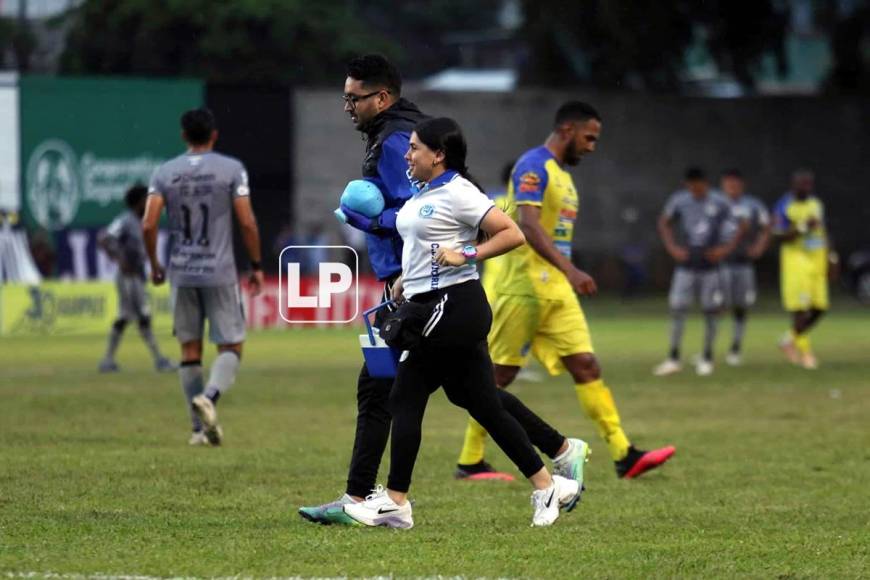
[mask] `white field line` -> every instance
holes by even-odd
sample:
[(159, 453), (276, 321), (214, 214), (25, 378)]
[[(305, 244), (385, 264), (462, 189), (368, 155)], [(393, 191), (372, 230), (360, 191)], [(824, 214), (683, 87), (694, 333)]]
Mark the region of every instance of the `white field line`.
[[(8, 572), (0, 572), (0, 578), (15, 579), (79, 580), (200, 580), (200, 577), (190, 576), (173, 576), (167, 577), (130, 574), (118, 574), (96, 573), (80, 574), (74, 573), (38, 572), (6, 571)], [(351, 577), (305, 577), (299, 576), (277, 577), (257, 577), (238, 575), (234, 576), (207, 577), (211, 580), (301, 580), (305, 579), (314, 580), (347, 580)], [(421, 580), (465, 580), (460, 576), (429, 576), (427, 577), (415, 577)], [(395, 576), (355, 577), (361, 580), (394, 580)]]

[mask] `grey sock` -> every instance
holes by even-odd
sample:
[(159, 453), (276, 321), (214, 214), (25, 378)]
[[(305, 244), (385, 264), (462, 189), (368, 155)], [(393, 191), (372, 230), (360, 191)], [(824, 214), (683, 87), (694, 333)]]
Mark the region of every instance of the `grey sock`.
[(686, 312), (683, 310), (672, 310), (671, 317), (672, 322), (671, 326), (670, 345), (670, 358), (674, 360), (679, 360), (680, 356), (680, 350), (685, 324)]
[(116, 322), (111, 329), (109, 337), (106, 351), (104, 356), (104, 360), (109, 361), (113, 361), (124, 331), (124, 324), (120, 324)]
[(211, 400), (216, 400), (228, 390), (234, 382), (240, 362), (239, 356), (234, 351), (222, 351), (212, 364), (206, 394)]
[(735, 313), (734, 319), (733, 336), (733, 340), (731, 348), (732, 352), (739, 353), (741, 349), (746, 327), (746, 315), (745, 311), (740, 313)]
[(198, 417), (194, 411), (191, 403), (194, 397), (195, 397), (203, 392), (203, 375), (202, 366), (200, 361), (192, 361), (190, 362), (182, 362), (179, 371), (179, 376), (182, 388), (186, 398), (187, 406), (191, 416), (192, 426), (194, 431), (201, 431), (203, 427)]
[(139, 331), (142, 338), (149, 350), (155, 362), (156, 362), (163, 358), (160, 352), (153, 333), (151, 327), (149, 326), (144, 327), (140, 326)]
[(713, 359), (713, 349), (717, 332), (718, 322), (718, 313), (708, 313), (704, 313), (705, 326), (704, 339), (704, 345), (703, 356), (705, 360), (712, 361)]

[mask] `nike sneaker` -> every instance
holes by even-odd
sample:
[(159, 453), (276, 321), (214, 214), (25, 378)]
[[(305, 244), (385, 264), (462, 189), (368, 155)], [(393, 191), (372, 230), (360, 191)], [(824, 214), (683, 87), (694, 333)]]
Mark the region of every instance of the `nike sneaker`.
[(372, 494), (368, 495), (364, 502), (345, 504), (343, 508), (345, 513), (358, 522), (366, 526), (408, 529), (413, 527), (412, 508), (411, 504), (408, 500), (404, 505), (400, 506), (393, 501), (382, 486), (378, 485)]
[(300, 507), (298, 513), (302, 518), (314, 523), (319, 523), (325, 525), (339, 524), (350, 525), (359, 524), (344, 512), (344, 505), (356, 503), (348, 494), (344, 494), (337, 500), (317, 506), (307, 507)]
[(572, 511), (580, 501), (582, 492), (585, 490), (584, 481), (584, 471), (585, 463), (589, 461), (591, 450), (588, 444), (584, 441), (580, 439), (571, 439), (567, 439), (569, 447), (567, 451), (553, 461), (553, 473), (564, 478), (577, 481), (579, 485), (579, 491), (576, 496), (576, 500), (570, 502), (562, 507), (568, 512)]

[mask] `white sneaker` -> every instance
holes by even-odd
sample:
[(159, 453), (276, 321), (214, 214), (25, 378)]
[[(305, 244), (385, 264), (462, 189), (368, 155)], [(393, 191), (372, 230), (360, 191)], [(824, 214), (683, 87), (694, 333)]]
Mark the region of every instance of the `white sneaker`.
[(563, 509), (568, 512), (572, 511), (580, 499), (581, 494), (585, 489), (584, 482), (584, 468), (589, 459), (591, 452), (589, 445), (584, 441), (580, 439), (567, 439), (569, 446), (565, 453), (553, 460), (553, 471), (554, 477), (558, 476), (564, 478), (576, 481), (578, 484), (579, 490), (574, 499), (564, 502), (560, 502)]
[(581, 482), (563, 477), (558, 475), (553, 475), (552, 478), (557, 490), (557, 496), (559, 500), (559, 507), (567, 510), (569, 506), (573, 507), (577, 502), (583, 490)]
[(221, 444), (222, 438), (222, 430), (220, 426), (217, 422), (217, 414), (216, 409), (212, 401), (202, 393), (193, 398), (191, 403), (197, 415), (203, 424), (203, 432), (205, 436), (211, 444), (217, 446)]
[(191, 434), (188, 444), (191, 446), (209, 446), (211, 445), (203, 431), (196, 431)]
[(559, 516), (560, 504), (558, 491), (555, 477), (552, 485), (545, 489), (532, 491), (530, 500), (534, 510), (532, 522), (532, 527), (540, 527), (549, 526), (553, 524)]
[(582, 490), (579, 482), (555, 474), (552, 478), (553, 484), (546, 489), (534, 491), (531, 496), (531, 503), (534, 508), (532, 527), (540, 527), (552, 525), (559, 516), (560, 509), (576, 505)]
[(733, 367), (742, 366), (742, 357), (740, 353), (734, 352), (730, 352), (726, 355), (725, 360), (726, 364)]
[(682, 371), (682, 364), (677, 360), (668, 358), (653, 369), (653, 374), (656, 376), (666, 376), (678, 373), (678, 372)]
[(363, 502), (347, 504), (343, 506), (344, 512), (359, 523), (369, 526), (380, 526), (394, 528), (408, 529), (413, 527), (412, 508), (409, 500), (401, 507), (393, 501), (382, 486), (378, 485), (372, 494), (368, 495)]
[(712, 375), (714, 368), (712, 361), (702, 358), (700, 358), (696, 361), (695, 366), (696, 374), (699, 376), (707, 376)]

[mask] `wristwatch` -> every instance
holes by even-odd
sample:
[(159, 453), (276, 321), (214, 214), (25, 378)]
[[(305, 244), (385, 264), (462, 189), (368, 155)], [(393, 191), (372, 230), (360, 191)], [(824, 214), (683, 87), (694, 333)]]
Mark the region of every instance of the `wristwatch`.
[(465, 245), (461, 251), (461, 253), (466, 259), (466, 264), (472, 265), (476, 264), (476, 260), (478, 253), (478, 251), (476, 247), (470, 244)]

